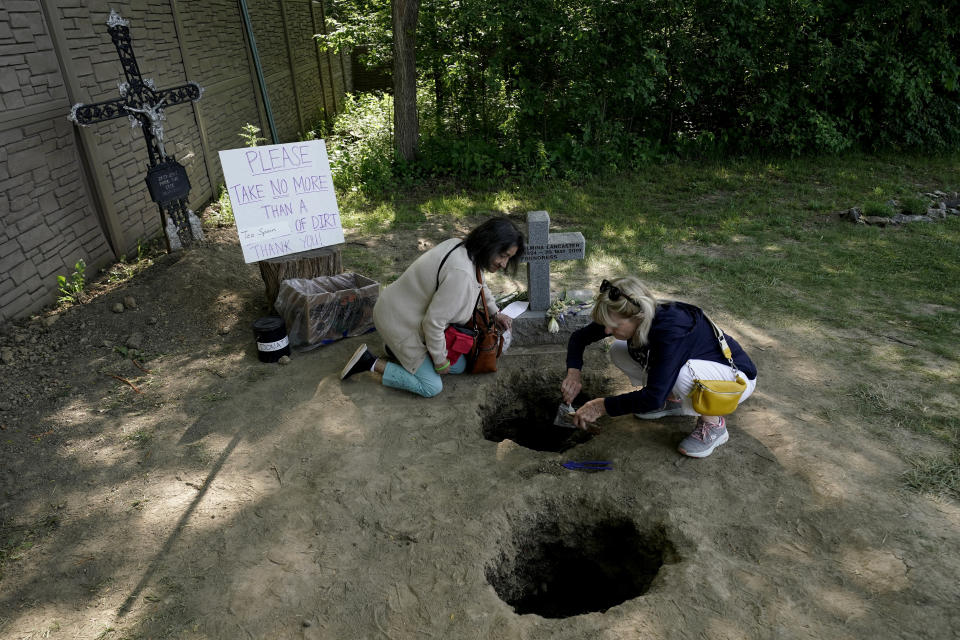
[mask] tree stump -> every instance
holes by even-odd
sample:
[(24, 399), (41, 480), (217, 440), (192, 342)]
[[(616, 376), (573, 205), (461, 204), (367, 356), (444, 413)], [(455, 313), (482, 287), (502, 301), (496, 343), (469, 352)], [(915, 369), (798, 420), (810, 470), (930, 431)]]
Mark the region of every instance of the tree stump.
[(276, 313), (274, 306), (281, 282), (286, 279), (295, 278), (311, 279), (320, 276), (336, 275), (342, 272), (341, 248), (339, 244), (333, 246), (287, 255), (260, 261), (257, 263), (265, 286), (266, 299), (272, 313)]

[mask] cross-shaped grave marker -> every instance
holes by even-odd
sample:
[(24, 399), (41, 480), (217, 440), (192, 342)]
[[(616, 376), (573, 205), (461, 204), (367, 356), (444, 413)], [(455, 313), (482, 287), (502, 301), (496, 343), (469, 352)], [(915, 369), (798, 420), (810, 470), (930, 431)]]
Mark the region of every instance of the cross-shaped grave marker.
[(163, 145), (163, 108), (200, 99), (203, 90), (195, 81), (168, 89), (157, 89), (152, 79), (142, 77), (133, 52), (128, 22), (112, 9), (107, 23), (108, 31), (117, 50), (127, 81), (118, 85), (122, 97), (93, 104), (74, 104), (68, 119), (81, 126), (85, 126), (127, 116), (133, 126), (141, 125), (147, 146), (149, 161), (146, 181), (152, 199), (160, 208), (161, 222), (166, 233), (168, 248), (172, 251), (203, 237), (199, 219), (187, 205), (190, 183), (185, 169), (175, 158), (168, 156)]
[(550, 307), (550, 262), (560, 260), (583, 259), (585, 255), (585, 240), (581, 232), (549, 233), (549, 214), (545, 211), (532, 211), (527, 213), (527, 234), (525, 252), (521, 261), (527, 263), (529, 310), (535, 312), (544, 312)]

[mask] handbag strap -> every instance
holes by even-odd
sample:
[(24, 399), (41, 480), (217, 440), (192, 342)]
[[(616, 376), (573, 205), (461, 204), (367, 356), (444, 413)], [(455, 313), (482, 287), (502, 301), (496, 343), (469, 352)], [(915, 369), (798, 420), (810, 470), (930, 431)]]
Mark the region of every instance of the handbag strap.
[(478, 266), (476, 270), (477, 281), (481, 286), (480, 292), (478, 296), (478, 301), (476, 307), (480, 308), (482, 303), (483, 314), (486, 326), (491, 326), (488, 309), (486, 303), (485, 296), (483, 296), (483, 284), (480, 267)]
[(722, 330), (703, 312), (703, 317), (709, 322), (720, 345), (722, 353), (727, 360), (730, 366), (733, 370), (735, 379), (740, 373), (734, 362), (732, 355), (732, 351), (729, 346)]
[(435, 291), (439, 289), (439, 284), (440, 272), (442, 268), (446, 261), (449, 257), (457, 248), (461, 247), (465, 243), (461, 242), (455, 246), (444, 256), (439, 265), (437, 273), (436, 282), (436, 286)]
[[(489, 315), (486, 306), (485, 300), (483, 296), (481, 272), (478, 266), (476, 272), (478, 281), (481, 285), (481, 289), (478, 295), (478, 299), (475, 308), (479, 308), (482, 300), (483, 302), (484, 317), (487, 325), (489, 325)], [(453, 252), (464, 244), (462, 241), (449, 250), (441, 261), (438, 267), (435, 292), (439, 289), (439, 281), (442, 268), (446, 261)]]

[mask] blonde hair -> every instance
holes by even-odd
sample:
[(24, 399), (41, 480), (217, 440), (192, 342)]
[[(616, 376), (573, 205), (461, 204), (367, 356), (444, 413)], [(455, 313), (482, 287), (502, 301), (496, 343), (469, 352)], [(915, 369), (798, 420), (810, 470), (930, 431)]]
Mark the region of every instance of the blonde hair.
[(633, 276), (624, 276), (609, 280), (611, 284), (632, 300), (621, 295), (616, 301), (609, 298), (610, 291), (601, 292), (596, 295), (591, 317), (595, 322), (608, 326), (614, 326), (618, 323), (612, 319), (612, 312), (627, 319), (640, 318), (640, 322), (634, 335), (630, 340), (630, 345), (636, 348), (647, 344), (648, 336), (656, 310), (657, 300), (649, 289), (637, 278)]

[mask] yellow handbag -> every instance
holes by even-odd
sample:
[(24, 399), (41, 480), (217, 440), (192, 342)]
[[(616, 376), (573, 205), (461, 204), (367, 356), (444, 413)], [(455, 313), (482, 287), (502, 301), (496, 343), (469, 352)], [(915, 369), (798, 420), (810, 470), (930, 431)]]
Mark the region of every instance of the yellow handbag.
[(732, 352), (727, 343), (723, 332), (709, 318), (704, 315), (713, 328), (723, 353), (734, 372), (734, 380), (705, 380), (694, 378), (693, 388), (688, 395), (691, 399), (694, 410), (701, 415), (716, 416), (728, 415), (736, 410), (741, 396), (748, 386), (744, 374), (738, 370), (732, 358)]

